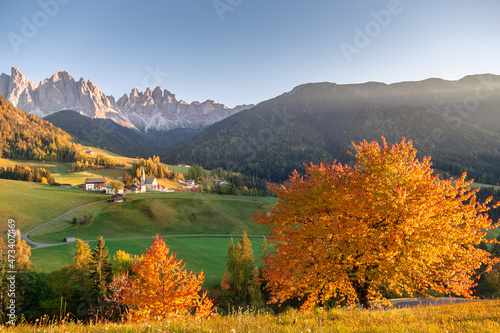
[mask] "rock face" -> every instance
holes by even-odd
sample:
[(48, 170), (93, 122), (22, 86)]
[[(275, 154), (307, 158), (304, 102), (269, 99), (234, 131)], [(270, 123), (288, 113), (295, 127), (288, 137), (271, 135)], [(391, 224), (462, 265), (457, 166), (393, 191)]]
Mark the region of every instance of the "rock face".
[(41, 81), (38, 85), (26, 78), (17, 68), (13, 67), (10, 75), (0, 74), (0, 94), (15, 106), (27, 112), (43, 117), (62, 110), (74, 110), (87, 117), (110, 119), (123, 126), (145, 130), (170, 130), (178, 128), (198, 128), (208, 126), (242, 110), (252, 107), (254, 105), (240, 106), (230, 109), (223, 105), (209, 100), (202, 103), (196, 102), (189, 104), (183, 101), (177, 101), (176, 96), (167, 90), (157, 86), (153, 91), (149, 88), (143, 93), (134, 88), (129, 95), (125, 94), (115, 102), (114, 96), (107, 96), (90, 80), (86, 81), (82, 78), (76, 82), (66, 71), (59, 71), (50, 78)]

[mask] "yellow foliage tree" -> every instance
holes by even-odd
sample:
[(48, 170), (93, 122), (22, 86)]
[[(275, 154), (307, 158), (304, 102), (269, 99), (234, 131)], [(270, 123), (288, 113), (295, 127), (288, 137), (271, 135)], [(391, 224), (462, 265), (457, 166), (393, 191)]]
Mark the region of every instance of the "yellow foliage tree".
[(31, 248), (26, 241), (21, 238), (21, 234), (19, 232), (16, 237), (15, 248), (15, 266), (17, 270), (22, 270), (27, 271), (32, 265), (30, 260), (31, 254)]
[(187, 272), (182, 260), (176, 260), (176, 254), (169, 254), (170, 250), (163, 240), (157, 236), (153, 239), (153, 244), (142, 256), (139, 262), (135, 263), (127, 286), (123, 289), (122, 304), (130, 308), (127, 317), (134, 322), (149, 319), (159, 320), (174, 316), (188, 316), (193, 314), (197, 317), (206, 317), (213, 311), (213, 302), (206, 297), (206, 292), (199, 294), (204, 280), (203, 271), (197, 275), (191, 272)]
[(267, 256), (264, 274), (272, 293), (274, 303), (297, 297), (304, 299), (303, 311), (329, 299), (346, 300), (351, 304), (357, 301), (365, 308), (371, 308), (371, 301), (388, 303), (381, 294), (386, 290), (410, 295), (425, 294), (429, 289), (441, 294), (453, 294), (470, 298), (475, 284), (473, 276), (483, 263), (487, 272), (498, 259), (492, 259), (487, 252), (475, 246), (484, 240), (485, 231), (494, 228), (486, 213), (491, 197), (484, 204), (476, 201), (476, 190), (471, 190), (465, 174), (455, 180), (440, 180), (431, 167), (430, 156), (418, 161), (411, 141), (399, 143), (389, 147), (383, 137), (383, 144), (363, 142), (358, 145), (354, 144), (356, 161), (353, 166), (324, 163), (307, 167), (305, 177), (294, 172), (286, 186), (272, 185), (272, 189), (280, 199), (270, 215), (256, 214), (255, 220), (270, 227), (272, 235), (270, 240), (276, 250)]
[(124, 251), (120, 250), (119, 249), (113, 257), (113, 263), (112, 267), (114, 275), (119, 276), (124, 274), (128, 274), (130, 272), (128, 271), (132, 269), (134, 263), (140, 260), (140, 257), (137, 255), (132, 255)]

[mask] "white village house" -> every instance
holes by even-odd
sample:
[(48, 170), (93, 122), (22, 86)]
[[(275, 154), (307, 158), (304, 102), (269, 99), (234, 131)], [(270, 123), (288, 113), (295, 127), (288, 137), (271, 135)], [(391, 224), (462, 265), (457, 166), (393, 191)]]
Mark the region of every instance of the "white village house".
[(85, 189), (88, 191), (95, 191), (104, 190), (107, 179), (104, 177), (102, 178), (89, 178), (85, 179)]
[[(157, 179), (153, 177), (149, 178), (146, 177), (144, 167), (142, 167), (141, 170), (140, 183), (134, 183), (131, 187), (131, 193), (143, 193), (147, 191), (156, 191), (173, 192), (173, 190), (164, 190), (162, 186), (159, 186)], [(121, 194), (125, 193), (125, 189), (119, 189), (116, 193), (111, 184), (106, 184), (108, 181), (108, 179), (103, 177), (104, 178), (87, 178), (85, 181), (85, 189), (88, 191), (94, 191), (105, 190), (106, 194)]]
[(119, 188), (117, 192), (118, 193), (115, 193), (115, 189), (113, 189), (113, 185), (111, 184), (107, 184), (105, 187), (106, 194), (122, 194), (124, 193), (124, 189), (123, 188)]
[(146, 191), (146, 187), (141, 185), (137, 183), (134, 183), (131, 187), (131, 192), (136, 193), (144, 193)]

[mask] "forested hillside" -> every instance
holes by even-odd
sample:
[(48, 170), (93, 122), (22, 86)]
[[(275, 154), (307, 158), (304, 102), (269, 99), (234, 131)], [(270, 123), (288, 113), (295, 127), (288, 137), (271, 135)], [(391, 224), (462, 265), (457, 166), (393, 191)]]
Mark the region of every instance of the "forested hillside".
[(145, 158), (157, 154), (165, 149), (193, 136), (201, 132), (203, 129), (176, 129), (169, 131), (158, 131), (152, 130), (144, 132), (121, 126), (113, 121), (108, 119), (92, 119), (82, 115), (74, 111), (65, 110), (50, 115), (44, 118), (54, 125), (75, 136), (83, 143), (106, 149), (123, 156), (132, 157), (141, 157)]
[(48, 160), (52, 161), (59, 160), (72, 161), (77, 151), (72, 137), (67, 133), (44, 120), (36, 116), (28, 114), (21, 110), (14, 107), (0, 95), (0, 157), (20, 159), (39, 160)]
[(483, 129), (421, 106), (409, 104), (400, 105), (375, 103), (362, 99), (352, 89), (320, 83), (297, 87), (291, 92), (260, 104), (253, 108), (232, 116), (212, 126), (199, 135), (167, 150), (161, 157), (173, 163), (198, 163), (209, 169), (219, 167), (255, 175), (275, 181), (283, 181), (295, 169), (303, 169), (302, 163), (338, 160), (342, 162), (351, 162), (350, 155), (345, 152), (352, 147), (351, 142), (380, 140), (383, 135), (392, 143), (399, 141), (404, 137), (413, 140), (421, 156), (431, 155), (435, 167), (454, 175), (467, 171), (472, 178), (495, 185), (500, 179), (500, 160), (500, 134)]

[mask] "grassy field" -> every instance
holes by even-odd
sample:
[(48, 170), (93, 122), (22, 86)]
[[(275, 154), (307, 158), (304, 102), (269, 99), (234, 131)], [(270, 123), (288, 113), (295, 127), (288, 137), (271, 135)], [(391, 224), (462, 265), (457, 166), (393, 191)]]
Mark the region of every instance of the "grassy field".
[[(275, 203), (275, 199), (267, 198), (224, 196), (185, 192), (159, 193), (127, 194), (125, 203), (112, 203), (104, 202), (78, 209), (70, 214), (34, 232), (29, 236), (34, 240), (46, 243), (61, 243), (64, 237), (75, 237), (88, 241), (94, 241), (100, 235), (104, 236), (111, 255), (120, 249), (133, 254), (139, 254), (151, 245), (152, 241), (151, 237), (157, 234), (161, 236), (202, 234), (240, 235), (245, 231), (251, 235), (268, 235), (268, 229), (248, 219), (257, 211), (266, 212)], [(1, 215), (5, 221), (13, 217), (24, 232), (41, 223), (49, 220), (77, 206), (94, 201), (101, 200), (108, 196), (78, 189), (53, 187), (46, 185), (15, 181), (1, 180), (0, 184), (12, 194), (4, 198), (8, 204), (2, 206)], [(167, 243), (180, 258), (185, 258), (188, 269), (195, 271), (205, 270), (206, 286), (212, 286), (219, 283), (224, 271), (230, 237), (175, 237), (167, 239)], [(72, 262), (76, 247), (73, 243), (58, 246), (32, 250), (32, 261), (36, 271), (50, 272)], [(74, 216), (81, 220), (86, 215), (94, 215), (94, 222), (84, 226), (71, 224)], [(252, 238), (256, 257), (259, 257), (262, 238)], [(143, 237), (143, 239), (129, 239)]]
[[(125, 164), (127, 168), (130, 168), (135, 161), (136, 163), (139, 159), (138, 158), (134, 158), (124, 157), (103, 149), (92, 147), (86, 146), (82, 146), (82, 149), (87, 150), (91, 150), (95, 152), (97, 154), (101, 154), (117, 160)], [(183, 173), (186, 178), (187, 174), (189, 169), (188, 167), (182, 167), (174, 165), (171, 165), (165, 164), (168, 168), (170, 170)]]
[(174, 180), (164, 179), (158, 179), (158, 184), (167, 188), (174, 189), (183, 187), (184, 186)]
[[(86, 178), (101, 177), (107, 177), (111, 179), (116, 179), (121, 180), (126, 171), (132, 166), (133, 162), (137, 162), (139, 160), (134, 158), (123, 157), (102, 149), (82, 146), (82, 149), (94, 151), (96, 154), (100, 154), (119, 161), (125, 164), (126, 168), (120, 167), (109, 169), (99, 169), (83, 172), (70, 172), (71, 167), (71, 163), (57, 162), (28, 161), (26, 160), (13, 160), (0, 158), (0, 167), (13, 167), (16, 165), (27, 166), (33, 169), (36, 168), (44, 168), (50, 171), (57, 182), (75, 185), (83, 184)], [(183, 173), (187, 180), (189, 168), (170, 165), (165, 164), (169, 170)], [(178, 182), (163, 179), (159, 180), (160, 184), (169, 188), (176, 188), (181, 186)]]
[[(183, 258), (187, 269), (194, 272), (204, 271), (205, 281), (204, 288), (211, 288), (216, 286), (220, 283), (225, 267), (230, 237), (166, 237), (165, 240), (172, 252), (176, 252), (178, 260)], [(74, 263), (72, 256), (76, 251), (76, 244), (68, 244), (59, 246), (33, 250), (31, 258), (33, 265), (33, 270), (48, 273), (65, 265)], [(115, 240), (105, 240), (111, 257), (119, 250), (124, 250), (129, 253), (139, 255), (152, 245), (152, 238), (145, 239)], [(256, 259), (256, 265), (260, 265), (259, 260), (263, 238), (250, 238)], [(239, 241), (240, 237), (234, 237), (234, 242)], [(90, 243), (91, 248), (95, 247), (95, 242)]]
[(23, 232), (33, 228), (44, 222), (48, 221), (78, 206), (108, 198), (107, 195), (85, 191), (81, 189), (56, 187), (34, 183), (0, 179), (0, 232), (4, 233), (7, 229), (7, 219), (14, 219), (16, 222), (16, 226)]
[(331, 333), (372, 332), (379, 333), (396, 332), (429, 332), (434, 333), (457, 332), (463, 333), (472, 332), (500, 332), (500, 301), (486, 301), (447, 305), (385, 310), (331, 309), (327, 310), (317, 309), (313, 312), (307, 313), (299, 313), (293, 310), (289, 310), (279, 315), (246, 313), (238, 313), (228, 316), (214, 316), (208, 319), (202, 320), (172, 319), (167, 321), (151, 322), (135, 324), (100, 323), (89, 325), (81, 325), (73, 323), (57, 324), (51, 324), (49, 319), (45, 319), (50, 325), (21, 325), (9, 331), (16, 332), (66, 332), (70, 333), (91, 332), (212, 332), (226, 333), (235, 332), (327, 332)]
[[(257, 211), (267, 212), (275, 200), (271, 198), (264, 198), (225, 196), (181, 192), (165, 193), (152, 193), (126, 194), (124, 203), (111, 203), (105, 202), (82, 208), (32, 233), (30, 237), (35, 241), (47, 243), (60, 243), (64, 237), (75, 237), (86, 240), (94, 239), (101, 234), (106, 239), (141, 237), (149, 237), (155, 235), (214, 234), (228, 235), (233, 234), (240, 234), (244, 231), (252, 235), (264, 235), (268, 233), (268, 229), (248, 219)], [(90, 225), (75, 225), (71, 223), (73, 218), (83, 219), (84, 215), (91, 215), (95, 218)]]
[(54, 177), (57, 182), (64, 183), (68, 183), (74, 185), (83, 184), (85, 179), (89, 177), (93, 177), (93, 175), (82, 172), (70, 172), (71, 167), (71, 163), (53, 162), (30, 161), (20, 160), (0, 159), (0, 167), (6, 167), (8, 166), (13, 167), (16, 165), (27, 166), (33, 169), (38, 168), (44, 168), (49, 171)]
[(135, 161), (139, 160), (135, 158), (126, 157), (113, 153), (104, 149), (88, 146), (81, 145), (79, 148), (85, 150), (90, 150), (94, 152), (96, 154), (100, 154), (114, 159), (119, 161), (120, 162), (125, 164), (127, 168), (131, 167), (134, 161)]

